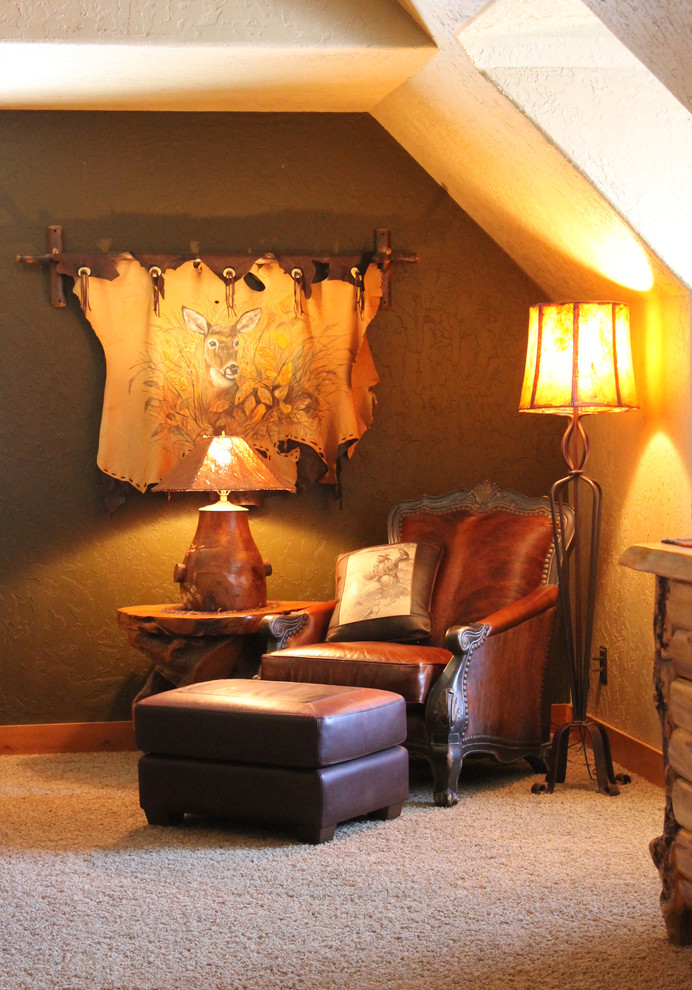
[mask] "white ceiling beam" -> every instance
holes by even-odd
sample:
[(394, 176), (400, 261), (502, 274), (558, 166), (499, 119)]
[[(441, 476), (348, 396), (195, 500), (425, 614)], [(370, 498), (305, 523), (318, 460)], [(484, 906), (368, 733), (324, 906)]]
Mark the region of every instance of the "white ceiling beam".
[(209, 111), (340, 112), (366, 112), (418, 71), (432, 55), (432, 49), (347, 47), (297, 49), (289, 47), (209, 46), (32, 44), (0, 42), (0, 108), (11, 109)]

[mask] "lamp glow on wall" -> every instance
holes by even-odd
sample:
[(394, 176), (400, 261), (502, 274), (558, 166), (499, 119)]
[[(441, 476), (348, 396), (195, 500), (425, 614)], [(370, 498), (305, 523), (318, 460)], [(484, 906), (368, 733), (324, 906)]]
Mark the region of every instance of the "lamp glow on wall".
[[(548, 303), (531, 306), (525, 374), (519, 407), (521, 412), (563, 415), (570, 418), (562, 442), (562, 452), (570, 473), (552, 486), (550, 496), (559, 578), (560, 595), (573, 714), (571, 723), (558, 729), (554, 735), (546, 785), (535, 785), (534, 790), (553, 790), (556, 782), (565, 781), (567, 749), (572, 730), (577, 729), (585, 740), (587, 732), (592, 742), (598, 790), (603, 793), (619, 794), (618, 780), (614, 775), (608, 735), (602, 726), (587, 717), (594, 611), (601, 521), (602, 493), (600, 485), (583, 472), (589, 453), (589, 441), (581, 420), (583, 416), (607, 412), (623, 412), (637, 408), (630, 342), (629, 310), (626, 304), (610, 302), (573, 302), (556, 304)], [(571, 504), (575, 512), (575, 533), (568, 546), (561, 538), (560, 515), (565, 504)]]
[(203, 438), (152, 490), (168, 492), (219, 492), (219, 501), (200, 508), (197, 530), (183, 563), (175, 566), (174, 580), (179, 583), (183, 608), (201, 611), (240, 611), (262, 608), (267, 602), (266, 578), (271, 572), (271, 567), (261, 556), (250, 531), (247, 509), (236, 502), (242, 494), (266, 491), (295, 491), (295, 487), (278, 479), (263, 459), (242, 437), (223, 435)]

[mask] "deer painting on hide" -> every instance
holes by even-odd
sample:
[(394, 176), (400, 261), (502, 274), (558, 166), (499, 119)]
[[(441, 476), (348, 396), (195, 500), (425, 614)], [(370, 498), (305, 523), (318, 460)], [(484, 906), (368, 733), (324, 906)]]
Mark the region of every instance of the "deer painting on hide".
[(128, 387), (131, 391), (137, 382), (144, 393), (144, 409), (152, 423), (151, 441), (177, 454), (190, 448), (201, 435), (228, 428), (235, 416), (240, 368), (238, 357), (240, 335), (252, 330), (258, 325), (263, 313), (262, 308), (253, 308), (243, 313), (235, 322), (222, 320), (212, 323), (199, 311), (183, 305), (175, 310), (182, 315), (182, 321), (171, 314), (169, 329), (154, 324), (154, 339), (134, 368)]
[(183, 319), (187, 328), (203, 337), (202, 396), (204, 405), (210, 410), (219, 399), (225, 400), (225, 405), (232, 404), (237, 387), (236, 381), (239, 370), (237, 355), (240, 335), (254, 329), (261, 318), (262, 310), (258, 308), (247, 311), (241, 315), (235, 323), (224, 323), (210, 324), (203, 315), (183, 305), (182, 310)]
[(241, 333), (246, 333), (256, 327), (262, 315), (262, 309), (251, 309), (239, 316), (235, 323), (209, 323), (205, 316), (183, 305), (182, 312), (186, 328), (202, 335), (202, 370), (201, 379), (202, 403), (209, 412), (214, 412), (214, 406), (221, 400), (225, 408), (231, 406), (237, 390), (236, 378), (240, 369), (238, 363), (238, 348)]

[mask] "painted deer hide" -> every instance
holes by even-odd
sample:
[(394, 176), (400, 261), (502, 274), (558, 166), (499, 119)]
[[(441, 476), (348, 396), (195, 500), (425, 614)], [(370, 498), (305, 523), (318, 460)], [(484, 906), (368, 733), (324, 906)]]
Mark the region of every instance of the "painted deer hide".
[(202, 262), (187, 262), (163, 271), (156, 297), (150, 271), (130, 254), (114, 257), (117, 278), (89, 277), (88, 293), (76, 282), (86, 315), (103, 346), (107, 368), (97, 463), (106, 475), (129, 482), (140, 491), (161, 480), (201, 436), (222, 431), (243, 436), (268, 457), (276, 473), (295, 483), (299, 458), (312, 449), (319, 460), (322, 483), (337, 481), (337, 460), (343, 453), (350, 453), (372, 421), (373, 392), (377, 379), (365, 332), (378, 307), (381, 291), (380, 271), (372, 264), (366, 269), (360, 290), (352, 277), (330, 278), (310, 284), (307, 296), (300, 283), (271, 256), (254, 262), (247, 277), (234, 280), (232, 287)]

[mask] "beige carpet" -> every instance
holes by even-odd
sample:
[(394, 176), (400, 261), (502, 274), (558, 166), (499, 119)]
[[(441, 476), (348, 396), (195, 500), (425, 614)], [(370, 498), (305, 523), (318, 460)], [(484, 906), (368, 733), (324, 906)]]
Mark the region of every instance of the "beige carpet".
[(385, 823), (362, 820), (339, 827), (334, 842), (317, 847), (299, 845), (290, 833), (195, 822), (177, 829), (149, 828), (138, 806), (135, 754), (0, 757), (0, 988), (10, 990), (319, 990), (437, 990), (498, 988), (659, 990), (692, 988), (692, 949), (669, 945), (657, 901), (661, 885), (648, 855), (648, 841), (662, 830), (663, 792), (638, 778), (617, 797), (600, 796), (586, 778), (581, 759), (573, 764), (568, 781), (554, 795), (531, 795), (529, 771), (480, 765), (465, 767), (463, 800), (452, 810), (434, 808), (423, 776), (416, 772), (411, 798), (400, 819)]

